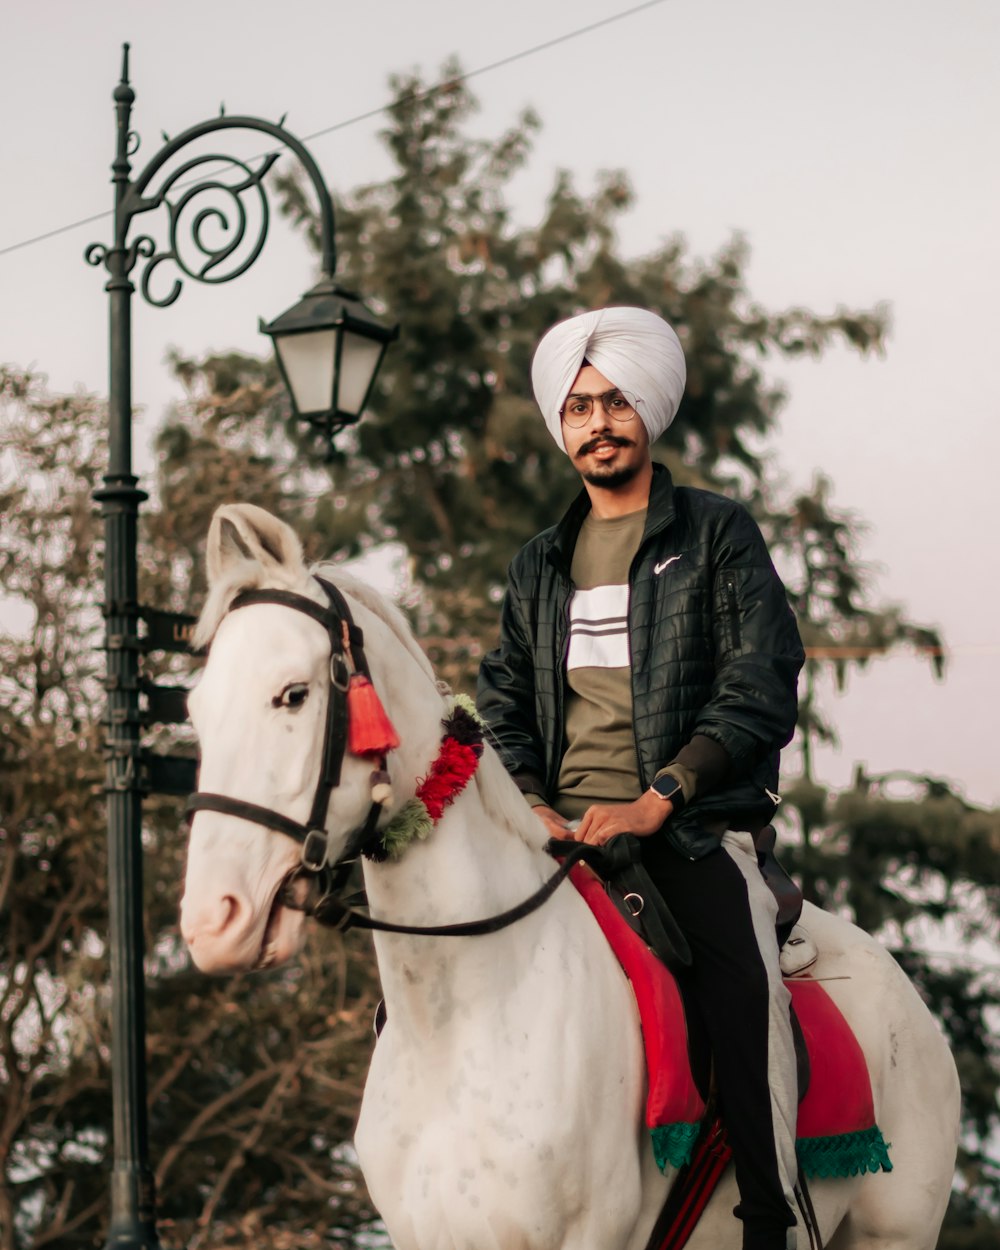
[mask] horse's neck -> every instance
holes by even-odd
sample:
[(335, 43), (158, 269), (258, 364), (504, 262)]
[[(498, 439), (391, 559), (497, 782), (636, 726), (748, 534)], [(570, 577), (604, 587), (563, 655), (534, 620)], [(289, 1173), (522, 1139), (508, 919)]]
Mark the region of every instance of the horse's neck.
[[(365, 883), (372, 914), (380, 919), (416, 925), (439, 925), (481, 919), (505, 911), (533, 893), (556, 866), (536, 841), (522, 836), (486, 811), (476, 784), (471, 784), (447, 811), (425, 840), (409, 846), (399, 861), (365, 866)], [(483, 961), (496, 962), (497, 941), (503, 941), (505, 971), (512, 976), (531, 959), (530, 925), (522, 920), (498, 935), (438, 938), (376, 934), (375, 943), (386, 1007), (393, 1016), (407, 1017), (418, 1027), (427, 1026), (433, 1002), (482, 978)]]

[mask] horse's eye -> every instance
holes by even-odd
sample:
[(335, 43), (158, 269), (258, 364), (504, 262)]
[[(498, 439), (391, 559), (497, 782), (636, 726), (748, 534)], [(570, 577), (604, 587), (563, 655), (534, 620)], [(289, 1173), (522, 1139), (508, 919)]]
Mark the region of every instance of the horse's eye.
[(279, 695), (273, 698), (272, 705), (276, 708), (282, 707), (296, 710), (304, 704), (308, 696), (309, 691), (308, 684), (303, 682), (290, 683)]

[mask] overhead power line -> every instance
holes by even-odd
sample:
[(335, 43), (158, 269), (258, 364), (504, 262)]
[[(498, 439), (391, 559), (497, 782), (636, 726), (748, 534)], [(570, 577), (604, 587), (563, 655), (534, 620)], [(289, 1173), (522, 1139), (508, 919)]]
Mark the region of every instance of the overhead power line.
[[(450, 77), (424, 90), (411, 92), (401, 98), (402, 102), (414, 102), (431, 97), (441, 91), (552, 48), (665, 3), (668, 0), (647, 0), (645, 2), (497, 60), (465, 73)], [(0, 257), (10, 254), (112, 216), (112, 210), (105, 210), (4, 247), (0, 249)], [(306, 143), (383, 114), (399, 101), (395, 100), (300, 137)]]

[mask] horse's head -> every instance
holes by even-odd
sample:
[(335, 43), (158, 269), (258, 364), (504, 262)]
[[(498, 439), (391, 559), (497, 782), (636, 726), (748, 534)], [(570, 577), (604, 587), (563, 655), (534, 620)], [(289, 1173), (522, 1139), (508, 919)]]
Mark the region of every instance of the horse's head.
[[(188, 704), (202, 752), (198, 791), (264, 809), (301, 826), (308, 822), (323, 769), (323, 747), (331, 685), (331, 635), (320, 620), (287, 604), (258, 601), (231, 611), (234, 601), (246, 591), (279, 591), (327, 608), (326, 593), (305, 565), (299, 540), (286, 524), (253, 505), (225, 505), (214, 516), (208, 542), (209, 595), (195, 635), (196, 645), (211, 643), (208, 661)], [(284, 904), (286, 888), (301, 862), (300, 842), (244, 815), (218, 810), (197, 810), (192, 824), (180, 926), (196, 964), (204, 971), (227, 972), (276, 964), (295, 954), (304, 938), (304, 913)], [(394, 723), (405, 730), (405, 741), (388, 757), (392, 779), (413, 778), (437, 737), (441, 707), (430, 669), (398, 612), (369, 589), (337, 577), (361, 632), (372, 681)], [(371, 808), (373, 762), (344, 752), (339, 783), (333, 791), (326, 822), (328, 863), (337, 860)], [(289, 888), (305, 891), (308, 883), (298, 879)]]

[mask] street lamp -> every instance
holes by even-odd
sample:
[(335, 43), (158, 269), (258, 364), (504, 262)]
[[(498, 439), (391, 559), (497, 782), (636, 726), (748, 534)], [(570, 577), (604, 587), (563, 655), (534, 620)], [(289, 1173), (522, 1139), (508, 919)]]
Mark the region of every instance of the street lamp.
[[(155, 1195), (148, 1155), (143, 961), (141, 795), (151, 787), (140, 736), (144, 721), (140, 709), (140, 619), (151, 617), (138, 603), (137, 526), (139, 504), (147, 498), (132, 471), (131, 308), (133, 270), (141, 264), (140, 290), (147, 303), (166, 308), (178, 298), (185, 278), (214, 285), (244, 274), (259, 256), (267, 235), (269, 211), (264, 179), (280, 153), (272, 152), (252, 165), (235, 157), (199, 154), (166, 168), (180, 151), (208, 134), (228, 130), (250, 130), (267, 135), (297, 156), (318, 198), (323, 281), (297, 305), (264, 329), (274, 338), (282, 371), (291, 388), (296, 412), (328, 437), (360, 417), (386, 347), (396, 334), (335, 285), (334, 208), (319, 170), (305, 146), (280, 124), (245, 116), (221, 116), (198, 124), (166, 142), (133, 180), (130, 163), (140, 144), (129, 122), (135, 97), (128, 74), (129, 44), (124, 44), (121, 79), (114, 92), (118, 144), (112, 170), (115, 193), (114, 243), (90, 245), (85, 260), (107, 268), (109, 303), (109, 463), (103, 487), (93, 493), (104, 515), (107, 716), (106, 789), (108, 815), (109, 941), (111, 967), (112, 1084), (114, 1158), (108, 1250), (160, 1250), (155, 1227)], [(162, 247), (147, 233), (128, 239), (136, 217), (159, 208), (167, 211), (168, 238)], [(153, 296), (150, 281), (164, 264), (181, 272), (162, 296)], [(193, 267), (180, 243), (186, 229), (200, 262)], [(206, 206), (205, 193), (224, 197)], [(257, 232), (249, 226), (256, 208)], [(224, 165), (229, 181), (216, 171)], [(208, 241), (213, 228), (220, 239)]]
[(399, 329), (382, 325), (353, 294), (343, 290), (329, 277), (307, 292), (302, 300), (266, 326), (262, 320), (259, 328), (273, 339), (279, 366), (289, 392), (295, 414), (323, 433), (329, 442), (339, 429), (360, 420), (387, 346), (396, 336)]

